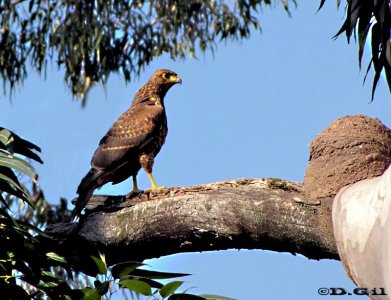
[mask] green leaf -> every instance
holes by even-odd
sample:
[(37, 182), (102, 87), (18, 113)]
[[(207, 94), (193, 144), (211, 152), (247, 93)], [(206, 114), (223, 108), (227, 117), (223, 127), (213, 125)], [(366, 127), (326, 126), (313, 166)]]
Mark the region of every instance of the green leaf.
[(133, 280), (127, 279), (128, 280), (123, 280), (119, 282), (120, 285), (129, 289), (135, 292), (146, 296), (150, 296), (152, 293), (151, 286), (145, 282), (137, 280)]
[(25, 191), (21, 191), (15, 188), (5, 181), (4, 180), (0, 180), (0, 191), (3, 192), (7, 193), (10, 195), (12, 195), (26, 202), (32, 207), (34, 208), (34, 205), (29, 201), (31, 200), (29, 196)]
[(95, 262), (96, 265), (98, 270), (98, 274), (105, 274), (107, 270), (107, 267), (104, 261), (103, 261), (99, 258), (95, 256), (90, 256), (93, 262)]
[(43, 276), (50, 277), (54, 279), (55, 279), (59, 280), (58, 279), (52, 272), (48, 271), (41, 271), (41, 273)]
[(49, 278), (39, 277), (43, 279), (38, 282), (38, 287), (43, 289), (50, 288), (54, 288), (58, 286), (60, 284), (57, 282), (51, 281)]
[[(30, 158), (38, 162), (43, 163), (40, 157), (35, 153), (31, 150), (42, 151), (39, 147), (32, 143), (22, 138), (16, 134), (4, 128), (0, 127), (0, 148), (5, 148), (9, 152), (13, 154), (14, 152), (22, 155), (28, 158)], [(2, 147), (1, 143), (5, 145)]]
[(10, 185), (24, 193), (25, 192), (17, 177), (11, 169), (4, 167), (0, 167), (0, 179), (5, 181), (9, 183)]
[(2, 128), (0, 128), (0, 143), (4, 144), (6, 146), (13, 141), (12, 135), (11, 132), (6, 129)]
[(120, 281), (126, 280), (128, 279), (133, 280), (137, 280), (145, 282), (151, 286), (151, 288), (154, 288), (159, 289), (163, 287), (163, 284), (155, 280), (142, 277), (138, 276), (129, 275), (125, 275), (125, 276), (120, 277)]
[(83, 300), (101, 300), (101, 296), (96, 288), (92, 288), (88, 287), (81, 290), (83, 294)]
[(61, 256), (53, 252), (50, 252), (46, 254), (47, 257), (55, 261), (63, 263), (66, 263), (66, 260)]
[(106, 266), (103, 261), (101, 261), (98, 257), (94, 256), (76, 256), (76, 255), (71, 258), (73, 267), (76, 271), (81, 272), (87, 275), (92, 277), (96, 277), (99, 274), (105, 274), (107, 270), (106, 271)]
[(114, 278), (116, 278), (116, 279), (130, 274), (137, 268), (144, 265), (143, 263), (132, 261), (129, 261), (125, 262), (119, 263), (112, 267), (111, 269), (111, 273)]
[(132, 273), (132, 275), (137, 276), (143, 277), (151, 279), (167, 279), (180, 277), (189, 276), (190, 274), (179, 273), (175, 273), (163, 272), (153, 271), (141, 269), (135, 269)]
[(182, 281), (173, 281), (168, 283), (161, 288), (159, 292), (162, 297), (165, 298), (173, 294), (184, 282)]
[(33, 166), (27, 162), (17, 157), (8, 155), (0, 150), (0, 166), (11, 168), (21, 172), (25, 174), (34, 180), (35, 175), (35, 171)]
[(129, 279), (134, 279), (139, 280), (145, 282), (151, 286), (151, 288), (155, 288), (159, 289), (163, 287), (163, 284), (157, 281), (151, 279), (134, 276), (136, 277), (132, 278), (132, 276), (129, 277), (131, 278), (122, 278), (119, 280)]

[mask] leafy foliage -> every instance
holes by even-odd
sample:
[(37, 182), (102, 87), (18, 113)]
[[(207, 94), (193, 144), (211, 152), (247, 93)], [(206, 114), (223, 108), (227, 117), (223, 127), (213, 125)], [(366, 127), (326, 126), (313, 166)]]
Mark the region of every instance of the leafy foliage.
[(297, 4), (295, 0), (242, 0), (229, 2), (222, 0), (213, 1), (193, 0), (186, 1), (170, 0), (101, 1), (91, 0), (65, 1), (24, 0), (0, 0), (0, 71), (5, 91), (8, 83), (11, 93), (17, 83), (22, 83), (27, 76), (27, 61), (39, 73), (46, 70), (47, 62), (54, 59), (58, 67), (65, 66), (65, 80), (74, 95), (80, 96), (85, 102), (85, 96), (92, 84), (96, 82), (106, 82), (111, 73), (120, 71), (128, 82), (156, 57), (168, 52), (172, 59), (183, 59), (188, 54), (195, 57), (196, 48), (204, 52), (208, 49), (214, 52), (217, 40), (238, 39), (248, 38), (252, 27), (259, 29), (259, 23), (255, 15), (263, 6), (279, 2), (289, 13), (289, 3)]
[[(33, 180), (35, 180), (34, 168), (27, 162), (18, 157), (14, 156), (15, 152), (42, 163), (41, 159), (33, 151), (40, 151), (40, 148), (5, 129), (0, 127), (0, 190), (5, 191), (9, 194), (19, 198), (32, 206), (31, 199), (27, 191), (20, 183), (14, 171), (16, 170), (29, 176)], [(7, 207), (9, 206), (0, 193), (0, 201)]]
[[(0, 239), (2, 246), (0, 250), (0, 290), (5, 291), (16, 298), (25, 299), (41, 295), (42, 291), (49, 295), (55, 295), (57, 289), (65, 289), (64, 283), (58, 278), (52, 268), (56, 266), (62, 266), (65, 262), (59, 255), (46, 251), (45, 245), (51, 241), (31, 222), (40, 223), (39, 214), (32, 214), (36, 207), (43, 208), (43, 199), (36, 194), (32, 195), (21, 182), (19, 174), (27, 175), (34, 183), (35, 192), (37, 192), (36, 182), (37, 178), (34, 168), (24, 158), (29, 158), (38, 162), (43, 163), (35, 151), (40, 151), (39, 147), (23, 139), (17, 135), (3, 128), (0, 128)], [(19, 213), (12, 213), (19, 205)], [(17, 218), (16, 215), (24, 215), (26, 218)], [(23, 203), (27, 204), (28, 209), (23, 209)]]
[[(152, 299), (229, 299), (218, 295), (214, 298), (198, 296), (183, 292), (175, 293), (184, 281), (173, 281), (163, 284), (158, 281), (185, 276), (189, 274), (160, 272), (142, 269), (143, 263), (131, 261), (119, 263), (111, 267), (107, 266), (104, 254), (99, 253), (96, 249), (92, 249), (83, 254), (75, 253), (62, 253), (61, 247), (39, 229), (49, 223), (69, 219), (70, 213), (66, 207), (66, 200), (62, 199), (60, 206), (53, 210), (44, 198), (43, 192), (38, 189), (36, 182), (38, 177), (32, 165), (25, 160), (28, 158), (43, 163), (36, 152), (41, 151), (38, 147), (6, 129), (0, 127), (0, 245), (0, 289), (2, 293), (1, 297), (5, 299), (39, 299), (43, 298), (58, 299), (102, 299), (103, 296), (107, 298), (120, 290), (139, 295), (144, 295)], [(30, 177), (33, 182), (32, 193), (22, 183), (20, 173)], [(25, 203), (28, 208), (23, 208)]]
[[(353, 33), (355, 38), (358, 36), (359, 48), (358, 53), (360, 69), (361, 67), (362, 59), (364, 48), (369, 32), (371, 33), (371, 53), (372, 57), (368, 66), (365, 79), (373, 64), (375, 73), (373, 82), (372, 93), (372, 100), (373, 100), (376, 87), (382, 71), (384, 70), (390, 91), (391, 91), (391, 38), (390, 34), (391, 28), (391, 21), (390, 0), (348, 0), (346, 8), (346, 17), (342, 26), (336, 35), (336, 37), (345, 32), (348, 44)], [(319, 9), (322, 8), (326, 0), (321, 0)], [(337, 5), (339, 8), (341, 0), (337, 0)]]

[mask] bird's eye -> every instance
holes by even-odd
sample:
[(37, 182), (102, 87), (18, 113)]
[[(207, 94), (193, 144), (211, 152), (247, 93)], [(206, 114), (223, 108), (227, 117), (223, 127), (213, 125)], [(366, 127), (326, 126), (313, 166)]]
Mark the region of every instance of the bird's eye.
[(163, 78), (165, 79), (169, 79), (170, 78), (170, 74), (166, 73), (163, 73)]

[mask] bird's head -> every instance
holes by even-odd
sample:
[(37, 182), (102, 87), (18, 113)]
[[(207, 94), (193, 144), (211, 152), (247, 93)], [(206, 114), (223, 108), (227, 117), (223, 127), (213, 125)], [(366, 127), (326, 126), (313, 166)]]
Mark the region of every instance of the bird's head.
[(132, 105), (136, 105), (140, 103), (144, 103), (146, 101), (152, 96), (157, 95), (161, 102), (163, 103), (165, 95), (170, 88), (177, 83), (182, 83), (181, 79), (175, 72), (165, 69), (160, 69), (155, 72), (150, 78), (146, 84), (139, 89), (135, 96), (133, 100)]
[(182, 84), (182, 81), (180, 77), (174, 72), (167, 69), (159, 69), (153, 74), (149, 80), (149, 83), (152, 83), (158, 86), (160, 91), (164, 93), (164, 94), (174, 85), (178, 83)]

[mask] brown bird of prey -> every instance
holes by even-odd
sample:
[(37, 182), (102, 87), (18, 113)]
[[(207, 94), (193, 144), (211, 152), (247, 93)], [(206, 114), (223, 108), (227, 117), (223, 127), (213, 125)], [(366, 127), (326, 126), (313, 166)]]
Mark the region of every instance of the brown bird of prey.
[(141, 167), (145, 170), (149, 178), (153, 191), (159, 189), (152, 176), (152, 170), (154, 159), (159, 152), (166, 138), (167, 132), (167, 122), (164, 103), (164, 98), (168, 90), (174, 85), (182, 82), (179, 76), (170, 70), (162, 69), (156, 71), (151, 77), (146, 84), (139, 89), (134, 98), (130, 108), (120, 116), (101, 140), (91, 160), (91, 168), (87, 174), (82, 180), (77, 190), (78, 195), (72, 215), (72, 219), (78, 216), (86, 205), (95, 190), (100, 187), (109, 182), (116, 184), (121, 182), (132, 176), (133, 178), (133, 192), (139, 192), (136, 177)]

